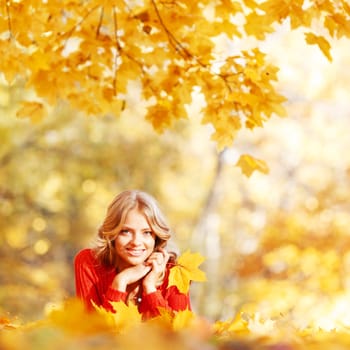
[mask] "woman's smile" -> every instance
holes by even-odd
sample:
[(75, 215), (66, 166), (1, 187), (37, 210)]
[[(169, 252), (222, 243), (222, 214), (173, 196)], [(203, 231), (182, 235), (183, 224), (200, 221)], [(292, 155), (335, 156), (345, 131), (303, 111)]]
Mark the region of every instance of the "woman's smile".
[(126, 249), (131, 256), (139, 257), (140, 256), (147, 250), (143, 249), (138, 249), (128, 248)]

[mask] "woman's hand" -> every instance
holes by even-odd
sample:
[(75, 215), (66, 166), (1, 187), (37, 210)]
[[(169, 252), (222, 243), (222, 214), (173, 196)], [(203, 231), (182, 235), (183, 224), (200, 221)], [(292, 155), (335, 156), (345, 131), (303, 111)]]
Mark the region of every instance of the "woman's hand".
[(136, 265), (125, 269), (116, 275), (113, 281), (112, 286), (113, 288), (122, 292), (125, 292), (128, 285), (138, 281), (143, 278), (146, 274), (150, 272), (152, 267), (149, 265), (145, 263), (145, 264)]
[(147, 274), (143, 280), (143, 285), (144, 291), (148, 294), (156, 291), (157, 283), (164, 273), (166, 268), (166, 265), (169, 259), (169, 253), (165, 249), (159, 248), (159, 250), (151, 254), (145, 263), (146, 266), (150, 268), (150, 272)]

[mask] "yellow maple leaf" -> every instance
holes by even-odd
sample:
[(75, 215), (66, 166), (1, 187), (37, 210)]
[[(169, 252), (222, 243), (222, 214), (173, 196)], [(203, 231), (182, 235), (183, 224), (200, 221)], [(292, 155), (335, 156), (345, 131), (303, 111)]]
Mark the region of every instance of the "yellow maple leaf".
[(152, 319), (148, 320), (148, 323), (154, 324), (160, 326), (165, 329), (177, 332), (183, 329), (188, 328), (195, 325), (196, 320), (195, 315), (192, 311), (187, 309), (175, 312), (171, 310), (163, 308), (159, 308), (159, 316)]
[(236, 115), (232, 115), (232, 111), (234, 107), (233, 103), (224, 105), (220, 102), (218, 103), (213, 103), (209, 105), (204, 109), (205, 113), (205, 117), (202, 119), (202, 123), (206, 123), (210, 124), (214, 127), (214, 131), (211, 136), (211, 140), (215, 141), (217, 145), (218, 150), (220, 151), (227, 147), (231, 147), (234, 140), (238, 131), (241, 127), (241, 122), (240, 118)]
[(42, 103), (38, 102), (29, 101), (25, 101), (23, 102), (22, 103), (22, 107), (17, 111), (16, 116), (19, 118), (30, 118), (33, 123), (35, 123), (39, 122), (46, 116), (47, 112), (46, 108), (45, 107)]
[[(83, 335), (94, 334), (110, 330), (110, 325), (108, 325), (106, 321), (100, 314), (96, 313), (87, 313), (85, 307), (80, 300), (73, 298), (68, 300), (61, 306), (51, 310), (48, 316), (46, 321), (50, 324), (61, 329), (66, 332), (72, 334), (79, 335)], [(80, 321), (84, 320), (84, 322)]]
[(166, 309), (166, 308), (158, 307), (159, 315), (155, 317), (148, 320), (148, 323), (153, 324), (155, 324), (169, 330), (170, 330), (174, 327), (172, 325), (174, 316), (172, 310)]
[(128, 330), (133, 327), (140, 324), (142, 320), (142, 316), (138, 310), (137, 305), (133, 304), (132, 303), (128, 305), (123, 302), (110, 302), (116, 312), (113, 315), (115, 323), (116, 329), (119, 331), (124, 331)]
[(232, 320), (226, 321), (216, 321), (213, 326), (213, 327), (215, 334), (220, 336), (227, 335), (232, 335), (232, 334), (236, 335), (238, 334), (242, 335), (246, 335), (250, 333), (250, 331), (248, 327), (248, 322), (242, 317), (242, 313), (240, 311)]
[(260, 40), (264, 40), (267, 33), (271, 33), (275, 31), (274, 30), (272, 26), (272, 20), (267, 16), (260, 15), (255, 12), (253, 12), (246, 16), (246, 22), (244, 26), (245, 30), (248, 35), (254, 36), (258, 39)]
[(206, 274), (197, 267), (204, 261), (204, 257), (203, 257), (198, 253), (191, 253), (189, 249), (179, 257), (177, 265), (173, 267), (170, 271), (169, 278), (169, 282), (168, 286), (176, 286), (181, 293), (187, 293), (189, 289), (190, 283), (192, 281), (206, 281)]
[(151, 122), (154, 129), (159, 133), (161, 133), (171, 125), (173, 121), (173, 116), (171, 112), (171, 104), (170, 102), (166, 100), (161, 100), (163, 101), (158, 101), (158, 104), (148, 107), (147, 113), (145, 117), (145, 119)]
[(172, 326), (173, 324), (173, 330), (176, 331), (176, 332), (189, 327), (189, 326), (192, 322), (194, 319), (194, 315), (192, 311), (188, 310), (184, 310), (176, 313), (173, 319), (173, 321)]
[(238, 313), (231, 323), (229, 323), (228, 328), (227, 330), (236, 334), (245, 334), (249, 333), (248, 324), (247, 320), (246, 320), (242, 317), (243, 315), (242, 313)]
[(115, 312), (108, 311), (103, 307), (98, 306), (94, 303), (94, 307), (98, 314), (102, 317), (109, 328), (119, 333), (122, 333), (131, 329), (136, 326), (140, 325), (142, 320), (142, 316), (135, 304), (130, 304), (128, 305), (121, 301), (119, 302), (110, 302)]
[(267, 174), (269, 171), (268, 167), (265, 161), (257, 159), (249, 155), (245, 154), (241, 155), (237, 163), (236, 162), (236, 166), (239, 166), (244, 174), (248, 177), (250, 177), (252, 173), (256, 170), (257, 170), (263, 173)]
[(318, 36), (310, 32), (306, 33), (305, 34), (305, 39), (308, 44), (312, 45), (316, 44), (327, 58), (331, 63), (332, 61), (332, 57), (330, 53), (331, 46), (329, 42), (322, 36)]

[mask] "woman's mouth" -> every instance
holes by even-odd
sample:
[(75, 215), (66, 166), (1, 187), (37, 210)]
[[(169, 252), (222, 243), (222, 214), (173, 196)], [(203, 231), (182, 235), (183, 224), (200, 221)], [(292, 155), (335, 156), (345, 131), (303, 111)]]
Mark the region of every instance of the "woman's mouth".
[(127, 249), (128, 254), (134, 257), (137, 257), (142, 256), (145, 250), (146, 249)]

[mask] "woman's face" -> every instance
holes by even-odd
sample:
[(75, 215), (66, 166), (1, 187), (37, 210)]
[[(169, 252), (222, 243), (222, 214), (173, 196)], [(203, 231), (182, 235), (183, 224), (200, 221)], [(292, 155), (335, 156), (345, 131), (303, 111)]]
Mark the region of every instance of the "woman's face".
[(156, 237), (148, 223), (145, 215), (136, 208), (129, 211), (123, 224), (115, 240), (115, 247), (118, 258), (118, 267), (121, 269), (141, 264), (150, 256), (154, 249)]

